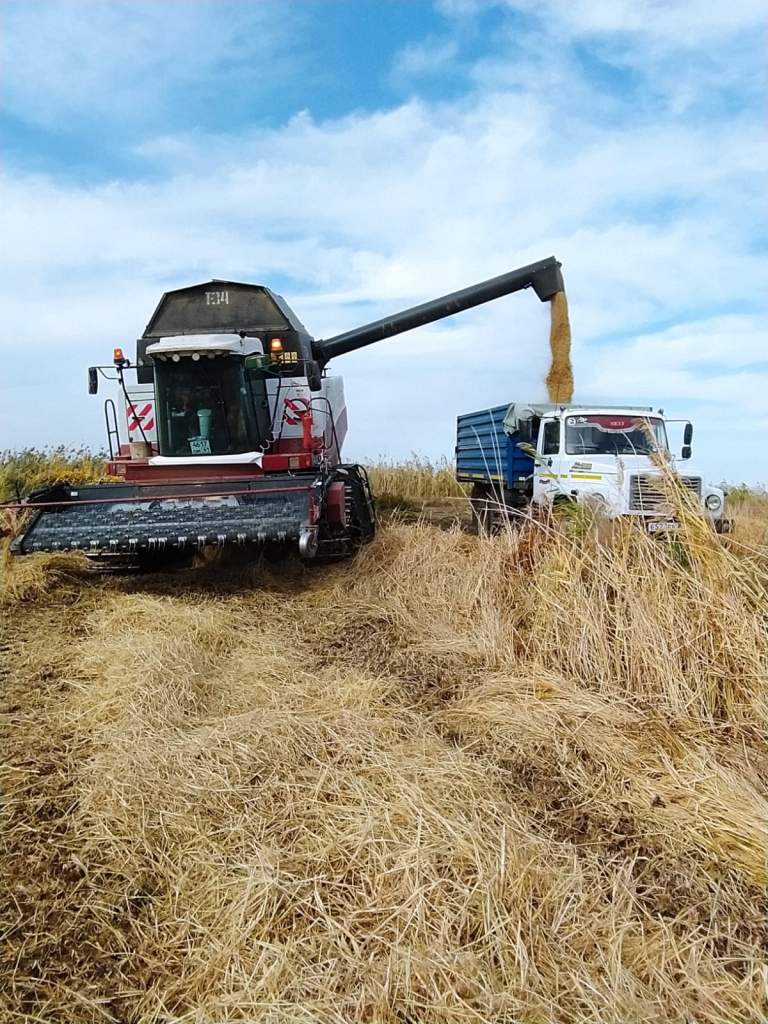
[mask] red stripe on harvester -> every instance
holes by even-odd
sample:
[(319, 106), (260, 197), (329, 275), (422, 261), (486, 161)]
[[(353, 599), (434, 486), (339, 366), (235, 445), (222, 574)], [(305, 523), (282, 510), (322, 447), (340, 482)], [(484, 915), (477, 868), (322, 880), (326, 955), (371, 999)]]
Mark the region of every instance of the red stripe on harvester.
[[(152, 404), (148, 403), (141, 411), (137, 412), (135, 405), (129, 405), (129, 413), (134, 417), (133, 421), (128, 426), (129, 433), (139, 429), (140, 422), (145, 416), (151, 412), (152, 408)], [(154, 425), (154, 420), (144, 426), (145, 429), (151, 429)]]

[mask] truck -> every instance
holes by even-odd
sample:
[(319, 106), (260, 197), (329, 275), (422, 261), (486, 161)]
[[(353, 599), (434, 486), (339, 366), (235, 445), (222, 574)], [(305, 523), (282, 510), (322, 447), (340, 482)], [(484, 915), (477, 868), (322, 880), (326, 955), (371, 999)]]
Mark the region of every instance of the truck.
[(492, 531), (504, 522), (515, 522), (535, 508), (588, 503), (608, 518), (632, 516), (652, 532), (670, 532), (678, 528), (663, 477), (663, 466), (669, 467), (719, 533), (730, 531), (723, 490), (706, 484), (698, 472), (680, 472), (677, 464), (691, 459), (693, 427), (689, 421), (684, 424), (682, 449), (676, 458), (670, 448), (664, 411), (650, 406), (631, 406), (515, 401), (458, 416), (455, 458), (457, 480), (471, 486), (471, 503), (476, 526), (483, 532)]

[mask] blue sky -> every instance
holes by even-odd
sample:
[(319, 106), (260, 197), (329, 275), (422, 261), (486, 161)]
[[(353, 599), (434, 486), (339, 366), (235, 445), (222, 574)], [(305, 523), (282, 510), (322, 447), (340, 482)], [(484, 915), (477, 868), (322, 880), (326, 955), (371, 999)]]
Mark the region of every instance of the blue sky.
[[(138, 337), (163, 290), (215, 277), (263, 282), (284, 293), (312, 332), (321, 337), (553, 253), (562, 261), (572, 314), (577, 400), (652, 404), (696, 421), (695, 458), (712, 479), (768, 481), (768, 292), (766, 285), (765, 13), (763, 0), (687, 0), (191, 0), (4, 0), (0, 7), (0, 214), (2, 221), (0, 447), (61, 442), (102, 444), (101, 401), (85, 395), (84, 368)], [(451, 454), (456, 413), (489, 404), (542, 397), (547, 358), (547, 311), (527, 292), (336, 361), (345, 378), (351, 423), (348, 457)]]

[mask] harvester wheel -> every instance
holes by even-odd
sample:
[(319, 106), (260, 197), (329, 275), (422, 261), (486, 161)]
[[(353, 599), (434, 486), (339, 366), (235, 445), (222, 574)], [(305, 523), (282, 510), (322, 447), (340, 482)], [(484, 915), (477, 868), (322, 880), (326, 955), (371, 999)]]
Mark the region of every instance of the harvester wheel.
[(319, 546), (319, 534), (317, 528), (305, 528), (302, 532), (299, 538), (299, 553), (302, 559), (307, 560), (311, 560), (315, 558), (318, 552)]

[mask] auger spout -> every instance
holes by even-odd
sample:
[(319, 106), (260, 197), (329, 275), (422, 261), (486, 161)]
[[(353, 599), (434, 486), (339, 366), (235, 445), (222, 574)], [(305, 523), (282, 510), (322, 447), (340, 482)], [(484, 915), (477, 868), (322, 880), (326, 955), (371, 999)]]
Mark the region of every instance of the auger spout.
[(536, 263), (514, 270), (461, 290), (443, 296), (324, 340), (312, 341), (313, 355), (322, 366), (336, 356), (351, 352), (377, 342), (526, 288), (532, 287), (541, 301), (550, 300), (556, 293), (565, 291), (560, 264), (553, 256)]

